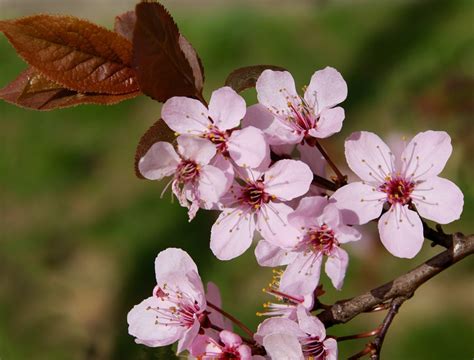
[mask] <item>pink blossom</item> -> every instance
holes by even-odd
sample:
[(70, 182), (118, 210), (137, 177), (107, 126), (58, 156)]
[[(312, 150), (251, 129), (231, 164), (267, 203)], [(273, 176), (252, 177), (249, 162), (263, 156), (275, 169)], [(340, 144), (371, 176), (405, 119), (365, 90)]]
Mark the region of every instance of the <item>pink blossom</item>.
[(301, 306), (297, 310), (297, 322), (291, 320), (286, 318), (273, 318), (267, 319), (259, 325), (257, 333), (255, 335), (255, 340), (263, 346), (272, 359), (283, 359), (302, 360), (310, 358), (316, 360), (337, 360), (337, 343), (335, 339), (326, 337), (326, 332), (323, 324), (317, 317), (311, 316), (305, 308)]
[(345, 116), (343, 108), (336, 106), (347, 98), (347, 85), (339, 72), (333, 68), (327, 67), (314, 73), (303, 97), (299, 96), (296, 90), (294, 79), (289, 72), (266, 70), (261, 74), (257, 82), (256, 87), (259, 104), (249, 107), (245, 123), (262, 129), (271, 145), (290, 144), (301, 143), (304, 139), (315, 138), (326, 138), (340, 131)]
[(225, 207), (211, 230), (211, 250), (220, 260), (227, 260), (237, 257), (250, 247), (256, 229), (268, 242), (284, 246), (289, 246), (295, 242), (297, 231), (287, 224), (287, 215), (294, 210), (284, 203), (306, 193), (308, 190), (313, 177), (311, 171), (307, 165), (300, 161), (294, 160), (280, 160), (265, 171), (249, 170), (240, 175), (241, 184), (235, 182), (231, 188), (228, 197), (220, 199)]
[(397, 257), (412, 258), (420, 251), (423, 243), (423, 226), (419, 216), (444, 224), (451, 222), (459, 218), (463, 208), (463, 194), (455, 184), (448, 180), (437, 176), (443, 169), (452, 152), (451, 139), (447, 133), (440, 131), (426, 131), (418, 134), (406, 145), (400, 156), (396, 157), (384, 142), (375, 134), (368, 132), (358, 132), (351, 135), (345, 142), (345, 156), (350, 167), (362, 181), (349, 184), (336, 191), (333, 196), (347, 221), (353, 224), (363, 224), (380, 216), (385, 204), (388, 210), (379, 218), (378, 225), (381, 241), (388, 251)]
[(223, 87), (213, 92), (208, 109), (199, 101), (191, 98), (183, 97), (173, 97), (164, 104), (162, 110), (162, 117), (166, 124), (174, 131), (180, 134), (186, 134), (204, 138), (215, 146), (218, 152), (226, 157), (230, 157), (238, 166), (255, 168), (261, 165), (269, 151), (268, 146), (261, 131), (254, 127), (247, 127), (240, 130), (236, 130), (246, 112), (245, 100), (230, 87)]
[[(341, 248), (340, 244), (360, 240), (360, 233), (355, 229), (343, 224), (339, 211), (335, 205), (330, 203), (326, 197), (316, 196), (303, 198), (295, 211), (288, 216), (289, 223), (299, 232), (298, 241), (292, 249), (281, 249), (263, 240), (257, 245), (256, 254), (259, 264), (263, 266), (288, 265), (281, 277), (280, 284), (280, 291), (287, 293), (294, 293), (305, 294), (312, 293), (319, 283), (320, 271), (324, 256), (327, 257), (325, 268), (326, 273), (330, 278), (335, 288), (341, 289), (348, 263), (348, 253)], [(287, 261), (288, 257), (292, 261)], [(285, 259), (282, 254), (285, 253)]]
[(252, 360), (251, 348), (247, 345), (244, 344), (240, 336), (228, 330), (224, 330), (219, 333), (219, 337), (217, 340), (208, 336), (198, 336), (193, 343), (190, 351), (191, 355), (198, 357), (199, 359), (208, 360), (229, 359)]
[(200, 206), (208, 208), (217, 203), (222, 195), (227, 191), (231, 184), (229, 177), (219, 168), (209, 164), (216, 153), (215, 147), (206, 140), (185, 135), (177, 137), (178, 149), (178, 154), (170, 143), (162, 142), (156, 142), (140, 160), (139, 169), (142, 175), (147, 179), (158, 180), (168, 176), (173, 176), (172, 185), (172, 190), (182, 206), (188, 208), (189, 220), (193, 219)]
[(155, 270), (157, 283), (152, 296), (146, 299), (132, 309), (128, 314), (129, 334), (135, 337), (137, 343), (152, 347), (165, 346), (178, 341), (178, 353), (189, 348), (201, 327), (201, 321), (207, 321), (206, 312), (206, 301), (203, 286), (195, 264), (188, 254), (181, 249), (169, 248), (159, 253), (155, 261)]
[[(273, 278), (269, 286), (263, 289), (264, 292), (274, 297), (274, 301), (269, 301), (263, 304), (264, 310), (263, 312), (257, 312), (257, 316), (275, 316), (288, 318), (294, 320), (296, 320), (297, 307), (302, 306), (310, 311), (313, 307), (314, 303), (314, 290), (307, 294), (303, 294), (295, 292), (289, 293), (282, 290), (280, 286), (280, 281), (283, 271), (274, 269), (273, 272)], [(295, 253), (286, 254), (278, 248), (272, 247), (279, 252), (278, 256), (271, 256), (274, 254), (267, 253), (268, 260), (287, 264), (292, 261), (293, 261)], [(263, 248), (270, 243), (264, 241), (260, 241), (256, 249), (257, 259), (260, 252), (265, 251)], [(285, 262), (280, 260), (286, 256)]]

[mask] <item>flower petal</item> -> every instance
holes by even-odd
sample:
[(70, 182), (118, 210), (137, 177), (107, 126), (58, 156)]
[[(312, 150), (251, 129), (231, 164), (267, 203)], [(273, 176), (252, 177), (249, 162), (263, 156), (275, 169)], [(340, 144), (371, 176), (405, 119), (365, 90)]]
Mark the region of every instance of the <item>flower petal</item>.
[(173, 97), (166, 101), (162, 108), (161, 115), (166, 124), (174, 131), (180, 134), (194, 134), (194, 135), (203, 133), (207, 131), (210, 124), (208, 117), (208, 109), (198, 100), (185, 97)]
[(348, 90), (347, 85), (341, 74), (335, 69), (331, 67), (327, 67), (322, 70), (316, 71), (313, 75), (305, 93), (305, 99), (308, 104), (317, 110), (319, 114), (324, 108), (330, 108), (342, 102), (346, 99)]
[(178, 147), (178, 151), (183, 158), (190, 160), (192, 160), (201, 165), (205, 165), (209, 163), (216, 153), (216, 147), (209, 141), (205, 139), (193, 136), (187, 135), (182, 135), (177, 138)]
[(321, 154), (315, 147), (306, 144), (304, 145), (298, 145), (297, 148), (300, 154), (300, 160), (306, 163), (310, 168), (314, 174), (324, 177), (326, 176), (326, 166), (327, 162)]
[(226, 86), (214, 91), (211, 96), (209, 104), (209, 115), (214, 122), (214, 125), (221, 130), (227, 130), (239, 126), (240, 122), (245, 115), (246, 111), (246, 104), (244, 99), (231, 88)]
[(402, 153), (402, 172), (406, 177), (410, 177), (416, 180), (425, 180), (431, 177), (438, 175), (443, 169), (452, 152), (451, 138), (445, 131), (430, 131), (432, 130), (419, 133), (413, 138)]
[(130, 335), (136, 337), (136, 342), (142, 344), (152, 347), (165, 346), (176, 342), (182, 335), (184, 331), (184, 328), (177, 326), (168, 326), (160, 323), (156, 323), (156, 311), (152, 310), (164, 305), (165, 302), (154, 296), (146, 299), (139, 304), (134, 306), (130, 312), (128, 313), (127, 320), (129, 326), (128, 331)]
[(138, 165), (140, 173), (146, 178), (152, 180), (159, 180), (164, 177), (173, 175), (180, 161), (181, 160), (171, 144), (166, 142), (157, 142), (151, 146), (151, 147), (147, 152), (140, 160)]
[(224, 330), (219, 333), (219, 336), (222, 342), (226, 345), (230, 347), (237, 347), (242, 344), (242, 340), (240, 336), (232, 332), (227, 330)]
[(379, 219), (378, 226), (381, 241), (386, 248), (392, 255), (403, 258), (413, 258), (420, 251), (424, 241), (422, 224), (418, 214), (407, 207), (398, 204), (390, 206), (392, 207)]
[(446, 179), (438, 177), (433, 177), (417, 185), (411, 195), (413, 203), (414, 203), (419, 214), (423, 217), (441, 224), (446, 224), (459, 219), (463, 210), (464, 198), (463, 194), (456, 184)]
[(242, 127), (254, 126), (255, 127), (262, 130), (266, 138), (267, 142), (271, 145), (285, 145), (289, 143), (293, 144), (299, 142), (302, 137), (294, 133), (293, 129), (274, 117), (274, 116), (267, 108), (260, 104), (256, 104), (248, 107), (246, 115), (242, 122)]
[[(209, 312), (208, 316), (211, 323), (223, 329), (232, 331), (233, 326), (231, 321), (223, 316), (223, 315), (212, 308), (211, 307), (207, 307), (206, 311)], [(208, 282), (207, 285), (206, 300), (211, 303), (217, 307), (222, 308), (222, 301), (220, 292), (218, 286), (212, 282)]]
[(211, 165), (206, 165), (201, 168), (199, 175), (198, 188), (199, 196), (201, 200), (208, 204), (207, 206), (210, 207), (210, 204), (214, 204), (218, 202), (221, 197), (229, 189), (230, 185), (223, 171)]
[(372, 183), (381, 184), (385, 182), (386, 177), (390, 177), (395, 170), (393, 165), (394, 163), (394, 156), (386, 144), (374, 133), (362, 131), (353, 133), (345, 140), (345, 153), (346, 159), (351, 170), (363, 180)]
[(177, 354), (178, 354), (185, 350), (189, 350), (200, 329), (200, 324), (198, 320), (196, 319), (191, 327), (186, 330), (183, 335), (181, 339), (179, 340), (177, 348)]
[(319, 283), (321, 266), (322, 264), (322, 254), (320, 253), (316, 254), (311, 251), (311, 252), (302, 251), (293, 262), (288, 265), (283, 274), (280, 280), (280, 290), (285, 293), (296, 295), (303, 295), (312, 293)]
[(257, 229), (263, 238), (267, 241), (276, 246), (279, 246), (283, 248), (290, 248), (295, 246), (299, 241), (300, 232), (293, 227), (288, 225), (287, 217), (294, 209), (283, 203), (270, 202), (267, 204), (263, 204), (257, 214)]
[(210, 245), (211, 249), (217, 258), (221, 260), (229, 260), (239, 256), (249, 248), (252, 242), (255, 228), (255, 221), (253, 215), (238, 208), (224, 209), (212, 227), (211, 232), (211, 240)]
[(296, 336), (285, 334), (271, 334), (273, 335), (266, 336), (263, 340), (263, 344), (268, 355), (273, 359), (303, 360), (304, 358), (301, 345), (298, 340)]
[(294, 80), (291, 74), (286, 71), (275, 71), (267, 69), (268, 70), (263, 71), (256, 83), (257, 98), (260, 104), (264, 106), (275, 115), (278, 116), (282, 113), (286, 113), (288, 110), (288, 102), (295, 102), (299, 103), (299, 97), (297, 93)]
[[(258, 358), (253, 357), (252, 354), (251, 348), (247, 345), (241, 344), (243, 345), (238, 346), (237, 349), (238, 354), (240, 358), (240, 360), (257, 360)], [(260, 357), (263, 359), (266, 359), (262, 357)]]
[(239, 166), (244, 167), (256, 168), (260, 166), (269, 152), (269, 147), (261, 130), (251, 126), (243, 129), (234, 131), (228, 140), (227, 144), (230, 156)]
[(265, 319), (258, 327), (257, 331), (254, 336), (254, 339), (258, 342), (256, 343), (262, 344), (263, 338), (269, 335), (277, 333), (282, 334), (286, 334), (293, 335), (297, 337), (304, 337), (306, 334), (302, 331), (297, 323), (287, 318), (275, 317)]
[(345, 113), (343, 107), (337, 107), (330, 109), (324, 109), (321, 113), (315, 129), (310, 129), (309, 132), (310, 135), (316, 138), (326, 138), (332, 135), (341, 131), (344, 119), (345, 119)]
[(321, 196), (312, 196), (310, 197), (305, 197), (301, 199), (298, 206), (295, 211), (288, 215), (288, 221), (292, 226), (301, 230), (308, 227), (312, 226), (319, 225), (316, 220), (318, 217), (322, 215), (324, 209), (328, 203), (328, 198)]
[(331, 199), (336, 200), (336, 206), (341, 212), (344, 224), (364, 224), (378, 217), (382, 211), (383, 205), (387, 196), (384, 193), (380, 192), (373, 186), (359, 182), (355, 182), (344, 186), (336, 191), (331, 197)]
[(326, 261), (325, 266), (325, 271), (328, 276), (331, 280), (334, 287), (339, 291), (342, 287), (343, 283), (348, 264), (349, 259), (348, 255), (346, 251), (338, 247), (336, 247)]
[(258, 264), (261, 266), (273, 267), (287, 265), (292, 262), (293, 262), (297, 255), (297, 253), (286, 249), (283, 249), (268, 242), (269, 241), (262, 240), (258, 242), (255, 251), (255, 253)]
[(273, 165), (269, 170), (265, 172), (265, 191), (273, 196), (286, 201), (291, 200), (299, 196), (303, 195), (308, 191), (313, 178), (313, 175), (309, 167), (301, 161), (295, 160), (280, 160)]
[(199, 273), (196, 265), (190, 256), (186, 252), (181, 249), (177, 248), (168, 248), (158, 254), (155, 260), (155, 269), (156, 279), (158, 284), (165, 282), (163, 278), (168, 276), (169, 273), (185, 274), (192, 271)]
[(304, 332), (312, 337), (317, 337), (321, 341), (325, 339), (326, 335), (326, 331), (324, 325), (316, 316), (312, 316), (305, 307), (301, 306), (297, 306), (297, 311), (298, 323), (300, 327)]
[(333, 338), (327, 338), (323, 343), (324, 347), (326, 351), (325, 358), (325, 360), (337, 360), (338, 358), (338, 354), (337, 341)]

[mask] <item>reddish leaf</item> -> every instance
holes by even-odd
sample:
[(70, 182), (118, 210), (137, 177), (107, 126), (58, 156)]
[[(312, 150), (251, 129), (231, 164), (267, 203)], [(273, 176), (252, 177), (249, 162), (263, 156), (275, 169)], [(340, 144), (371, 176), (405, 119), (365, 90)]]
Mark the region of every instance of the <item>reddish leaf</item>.
[(118, 34), (84, 20), (66, 16), (37, 15), (29, 17), (7, 21), (0, 21), (0, 30), (4, 33), (21, 57), (45, 76), (65, 88), (85, 93), (126, 94), (139, 90), (135, 73), (131, 66), (132, 46), (128, 40)]
[(161, 4), (154, 2), (141, 2), (136, 7), (137, 22), (134, 30), (133, 43), (133, 63), (136, 70), (141, 90), (146, 94), (156, 100), (163, 102), (174, 96), (184, 96), (202, 98), (203, 73), (199, 58), (189, 42), (180, 35), (178, 28), (173, 19), (167, 11)]
[(161, 118), (153, 124), (145, 133), (141, 138), (137, 147), (135, 157), (135, 170), (136, 176), (143, 179), (144, 178), (141, 174), (138, 168), (138, 164), (139, 160), (143, 157), (153, 144), (159, 141), (163, 141), (172, 143), (175, 139), (175, 134), (166, 124)]
[(269, 65), (254, 65), (240, 68), (233, 71), (229, 74), (225, 82), (225, 85), (232, 87), (235, 91), (239, 93), (249, 88), (255, 87), (257, 79), (264, 70), (269, 69), (276, 71), (285, 71), (287, 70), (279, 66)]
[(106, 94), (82, 93), (66, 89), (42, 76), (38, 71), (32, 68), (28, 68), (23, 72), (12, 82), (2, 89), (0, 89), (0, 98), (6, 101), (18, 106), (36, 110), (50, 110), (74, 106), (81, 104), (96, 104), (111, 105), (136, 96), (141, 93), (135, 92), (127, 94), (113, 95)]
[(132, 42), (133, 38), (133, 33), (136, 21), (135, 11), (129, 11), (115, 17), (114, 31), (121, 35), (131, 42)]

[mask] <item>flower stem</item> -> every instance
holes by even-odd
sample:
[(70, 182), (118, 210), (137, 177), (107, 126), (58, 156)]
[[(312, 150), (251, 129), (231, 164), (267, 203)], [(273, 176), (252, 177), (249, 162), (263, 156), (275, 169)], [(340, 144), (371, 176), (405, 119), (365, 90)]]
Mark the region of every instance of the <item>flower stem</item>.
[(345, 177), (331, 159), (325, 150), (320, 143), (316, 140), (314, 144), (320, 152), (321, 154), (325, 159), (336, 175), (338, 180), (338, 186), (342, 186), (347, 183), (346, 175)]
[(346, 336), (334, 337), (338, 342), (349, 340), (358, 339), (369, 337), (371, 337), (379, 334), (381, 330), (381, 328), (379, 327), (371, 331), (363, 333), (351, 335)]
[(208, 301), (207, 304), (208, 306), (221, 314), (230, 320), (243, 330), (251, 339), (253, 339), (254, 333), (245, 325), (240, 321), (230, 314), (218, 307)]

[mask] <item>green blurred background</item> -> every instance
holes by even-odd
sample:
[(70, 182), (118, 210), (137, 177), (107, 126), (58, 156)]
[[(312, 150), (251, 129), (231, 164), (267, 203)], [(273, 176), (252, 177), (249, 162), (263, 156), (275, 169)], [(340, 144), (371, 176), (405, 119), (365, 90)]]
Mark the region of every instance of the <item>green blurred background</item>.
[[(0, 360), (93, 359), (169, 359), (171, 354), (138, 346), (127, 333), (126, 314), (131, 307), (149, 294), (154, 285), (153, 261), (158, 252), (170, 246), (184, 248), (195, 259), (203, 279), (215, 281), (222, 289), (225, 309), (243, 319), (253, 329), (261, 319), (254, 315), (268, 299), (260, 290), (269, 282), (272, 270), (258, 268), (252, 251), (230, 262), (219, 262), (208, 249), (209, 233), (216, 214), (202, 211), (192, 223), (188, 223), (185, 211), (167, 197), (159, 199), (162, 184), (135, 179), (133, 168), (134, 149), (142, 133), (159, 117), (160, 104), (143, 97), (111, 107), (88, 106), (43, 113), (24, 110), (2, 102), (0, 106), (0, 131), (3, 141), (0, 155), (1, 209), (0, 271)], [(473, 170), (474, 1), (269, 1), (255, 2), (201, 1), (166, 1), (182, 31), (199, 52), (206, 70), (206, 95), (222, 84), (227, 74), (235, 68), (253, 64), (274, 64), (289, 68), (300, 86), (306, 84), (314, 71), (330, 64), (342, 72), (349, 86), (349, 98), (344, 104), (347, 118), (342, 132), (323, 143), (342, 165), (344, 138), (354, 130), (374, 131), (386, 137), (408, 135), (428, 129), (449, 131), (455, 150), (443, 174), (457, 183), (466, 195), (463, 219), (446, 227), (447, 231), (472, 232), (474, 188), (472, 184)], [(390, 330), (383, 349), (384, 359), (473, 359), (474, 289), (472, 282), (473, 262), (468, 259), (438, 276), (418, 290), (414, 298), (405, 303)], [(355, 295), (393, 278), (440, 251), (427, 245), (414, 260), (396, 259), (385, 251), (378, 242), (372, 226), (367, 227), (365, 239), (350, 248), (352, 255), (345, 286), (341, 292), (335, 291), (322, 276), (327, 293), (321, 300), (326, 303)], [(134, 7), (134, 1), (107, 2), (48, 1), (4, 1), (0, 1), (1, 19), (44, 11), (84, 16), (110, 27), (116, 14)], [(3, 36), (0, 40), (0, 86), (7, 84), (24, 66)], [(368, 331), (378, 326), (384, 314), (362, 315), (349, 324), (332, 328), (328, 333), (337, 335)], [(341, 360), (363, 348), (364, 339), (340, 344)], [(246, 92), (248, 103), (255, 102), (255, 91)]]

